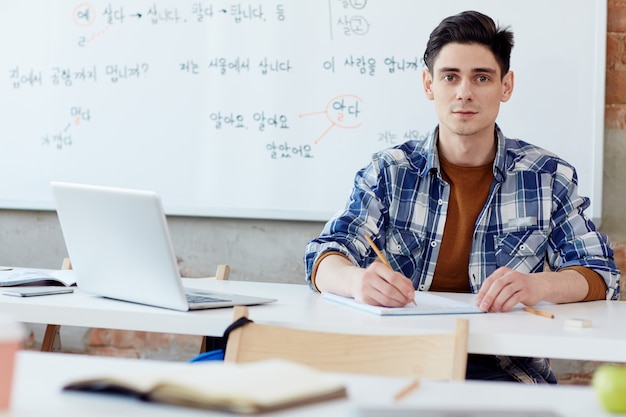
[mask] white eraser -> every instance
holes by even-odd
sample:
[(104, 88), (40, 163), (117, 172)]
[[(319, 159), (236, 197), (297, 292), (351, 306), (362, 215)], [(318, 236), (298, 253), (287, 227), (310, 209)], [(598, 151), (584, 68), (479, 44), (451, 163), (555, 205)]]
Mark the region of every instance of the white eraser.
[(592, 327), (592, 323), (591, 320), (586, 319), (582, 319), (570, 318), (565, 321), (565, 326), (570, 327), (587, 328)]

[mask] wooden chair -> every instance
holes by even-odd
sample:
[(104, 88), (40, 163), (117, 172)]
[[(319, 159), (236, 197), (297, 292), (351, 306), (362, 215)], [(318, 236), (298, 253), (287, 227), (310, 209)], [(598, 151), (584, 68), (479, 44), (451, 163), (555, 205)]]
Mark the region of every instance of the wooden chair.
[[(61, 325), (55, 324), (47, 324), (41, 347), (41, 351), (53, 352), (57, 352), (62, 350), (60, 335), (60, 329)], [(226, 280), (229, 278), (230, 270), (230, 266), (226, 264), (218, 264), (215, 277), (207, 277), (210, 279)], [(69, 258), (64, 258), (61, 268), (66, 270), (73, 269)], [(205, 337), (202, 341), (201, 352), (205, 352), (207, 342)]]
[[(467, 319), (457, 319), (455, 332), (442, 334), (414, 335), (371, 335), (334, 333), (303, 330), (259, 324), (252, 322), (233, 329), (229, 334), (225, 353), (225, 361), (236, 362), (247, 362), (271, 358), (287, 359), (302, 363), (324, 371), (343, 373), (355, 373), (446, 380), (464, 380), (466, 372), (468, 331), (469, 323)], [(241, 306), (234, 308), (234, 320), (248, 316), (248, 308)]]

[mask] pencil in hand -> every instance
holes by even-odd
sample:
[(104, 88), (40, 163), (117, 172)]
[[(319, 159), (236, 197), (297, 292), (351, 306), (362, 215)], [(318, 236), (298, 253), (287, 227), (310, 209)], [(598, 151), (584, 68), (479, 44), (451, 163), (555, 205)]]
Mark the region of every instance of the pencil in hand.
[[(368, 235), (364, 235), (366, 240), (367, 240), (371, 247), (377, 255), (378, 259), (386, 265), (389, 269), (393, 270), (385, 255), (383, 254), (374, 242)], [(417, 306), (414, 299), (408, 304), (412, 304), (416, 306)]]
[(377, 255), (378, 259), (385, 264), (388, 268), (393, 269), (385, 256), (379, 249), (371, 238), (367, 235), (365, 235), (366, 240), (367, 240), (371, 247)]

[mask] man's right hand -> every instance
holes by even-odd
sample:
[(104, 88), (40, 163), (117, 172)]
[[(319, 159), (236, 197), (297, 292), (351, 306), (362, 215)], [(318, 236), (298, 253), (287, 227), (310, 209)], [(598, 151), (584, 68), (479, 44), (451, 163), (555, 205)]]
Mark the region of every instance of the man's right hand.
[(375, 262), (366, 268), (362, 268), (354, 265), (347, 259), (341, 255), (330, 255), (322, 259), (318, 267), (315, 279), (316, 286), (320, 291), (332, 293), (348, 297), (352, 297), (358, 301), (368, 304), (391, 307), (402, 307), (414, 300), (414, 290), (411, 280), (400, 273), (392, 270), (380, 262)]

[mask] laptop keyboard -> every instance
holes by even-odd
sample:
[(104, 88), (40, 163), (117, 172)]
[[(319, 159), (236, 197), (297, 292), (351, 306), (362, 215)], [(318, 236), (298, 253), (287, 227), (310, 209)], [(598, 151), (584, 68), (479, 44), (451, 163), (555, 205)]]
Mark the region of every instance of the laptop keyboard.
[(204, 303), (221, 302), (230, 301), (230, 300), (213, 297), (211, 296), (194, 293), (186, 293), (187, 302), (195, 304), (200, 303)]

